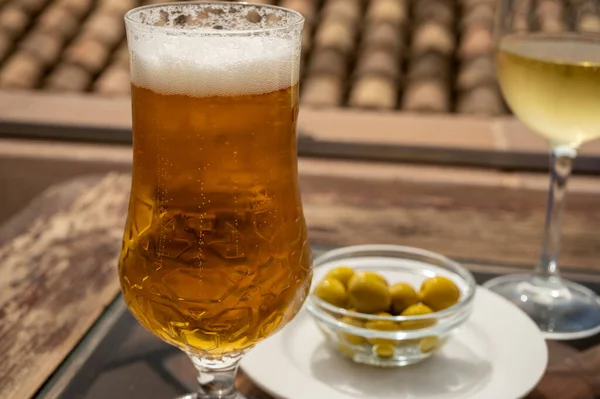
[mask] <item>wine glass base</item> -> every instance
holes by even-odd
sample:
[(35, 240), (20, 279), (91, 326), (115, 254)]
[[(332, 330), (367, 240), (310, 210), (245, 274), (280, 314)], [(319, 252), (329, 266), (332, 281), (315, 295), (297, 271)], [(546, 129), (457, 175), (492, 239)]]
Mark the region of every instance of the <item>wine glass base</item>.
[(556, 277), (544, 278), (534, 275), (521, 275), (504, 276), (493, 279), (484, 284), (485, 287), (509, 300), (530, 316), (539, 327), (546, 339), (561, 340), (579, 339), (591, 336), (600, 332), (600, 299), (594, 292), (583, 286), (570, 281), (561, 279)]

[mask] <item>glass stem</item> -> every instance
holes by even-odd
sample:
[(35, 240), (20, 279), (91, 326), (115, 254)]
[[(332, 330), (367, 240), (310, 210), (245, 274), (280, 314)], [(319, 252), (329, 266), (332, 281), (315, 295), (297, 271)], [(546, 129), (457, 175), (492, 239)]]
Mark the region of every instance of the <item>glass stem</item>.
[(232, 356), (215, 359), (208, 359), (199, 357), (189, 353), (187, 354), (191, 359), (198, 372), (198, 384), (197, 399), (239, 399), (236, 389), (235, 384), (235, 379), (241, 358), (241, 354), (237, 356)]
[(546, 280), (553, 280), (559, 278), (559, 270), (557, 260), (559, 253), (560, 242), (561, 222), (568, 178), (571, 174), (573, 161), (576, 155), (576, 151), (569, 147), (557, 147), (552, 150), (550, 168), (551, 176), (549, 197), (548, 200), (542, 253), (537, 271), (537, 275)]

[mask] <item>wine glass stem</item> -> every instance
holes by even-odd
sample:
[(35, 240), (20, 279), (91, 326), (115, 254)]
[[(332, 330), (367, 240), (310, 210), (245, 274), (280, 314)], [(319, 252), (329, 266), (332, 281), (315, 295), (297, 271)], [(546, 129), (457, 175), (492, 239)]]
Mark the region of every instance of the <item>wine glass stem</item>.
[(547, 280), (551, 280), (559, 277), (559, 270), (557, 260), (559, 254), (561, 222), (568, 178), (571, 174), (573, 161), (576, 155), (576, 151), (569, 147), (557, 147), (552, 150), (550, 167), (551, 175), (550, 188), (547, 208), (545, 229), (543, 242), (543, 246), (539, 265), (537, 271), (537, 275)]
[(188, 353), (198, 372), (197, 380), (198, 384), (197, 399), (239, 399), (236, 389), (235, 384), (235, 379), (241, 357), (229, 357), (216, 360), (210, 360), (198, 357)]

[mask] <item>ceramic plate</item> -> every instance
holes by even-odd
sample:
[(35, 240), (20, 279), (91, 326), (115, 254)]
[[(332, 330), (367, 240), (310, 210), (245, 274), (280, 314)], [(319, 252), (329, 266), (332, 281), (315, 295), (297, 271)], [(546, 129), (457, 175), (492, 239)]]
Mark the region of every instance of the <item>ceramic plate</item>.
[(246, 355), (242, 363), (243, 369), (255, 383), (265, 391), (278, 398), (293, 399), (348, 399), (352, 398), (455, 399), (477, 398), (486, 399), (514, 399), (521, 398), (534, 388), (544, 373), (547, 363), (547, 346), (536, 325), (521, 311), (505, 299), (486, 289), (478, 287), (472, 316), (450, 339), (438, 353), (421, 363), (403, 368), (382, 369), (356, 364), (337, 353), (327, 345), (308, 312), (303, 309), (294, 320), (279, 333), (260, 344)]

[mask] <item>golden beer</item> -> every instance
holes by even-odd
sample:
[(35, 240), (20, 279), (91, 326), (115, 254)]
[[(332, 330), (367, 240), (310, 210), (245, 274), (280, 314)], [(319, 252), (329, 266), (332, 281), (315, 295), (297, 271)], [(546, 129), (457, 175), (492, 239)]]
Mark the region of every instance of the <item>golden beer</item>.
[(130, 310), (143, 325), (164, 340), (192, 353), (218, 357), (241, 352), (278, 330), (298, 312), (307, 294), (311, 276), (311, 260), (297, 179), (296, 126), (298, 112), (297, 45), (290, 49), (282, 42), (270, 38), (270, 48), (253, 38), (215, 38), (213, 44), (203, 42), (204, 53), (196, 58), (194, 40), (180, 39), (176, 48), (166, 55), (143, 48), (132, 54), (133, 172), (131, 196), (120, 261), (119, 273), (124, 297)]

